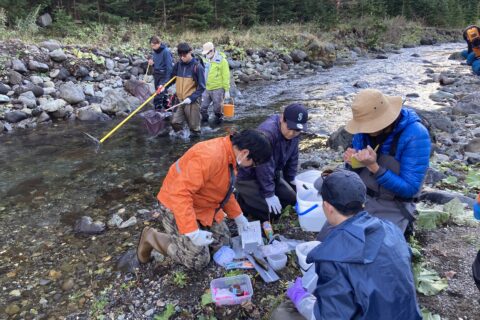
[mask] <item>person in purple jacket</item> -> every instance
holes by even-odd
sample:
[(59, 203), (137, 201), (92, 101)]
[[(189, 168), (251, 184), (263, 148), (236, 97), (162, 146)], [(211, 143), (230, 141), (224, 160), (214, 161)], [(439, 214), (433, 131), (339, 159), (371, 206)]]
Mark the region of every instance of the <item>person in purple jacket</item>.
[(294, 205), (296, 201), (296, 192), (294, 188), (294, 179), (297, 173), (299, 145), (299, 134), (307, 129), (308, 112), (303, 104), (292, 104), (286, 107), (282, 115), (273, 115), (268, 118), (257, 128), (268, 137), (272, 147), (272, 156), (269, 161), (253, 168), (240, 168), (237, 176), (236, 189), (238, 193), (237, 199), (243, 211), (262, 222), (278, 218), (282, 212), (282, 208), (288, 205)]

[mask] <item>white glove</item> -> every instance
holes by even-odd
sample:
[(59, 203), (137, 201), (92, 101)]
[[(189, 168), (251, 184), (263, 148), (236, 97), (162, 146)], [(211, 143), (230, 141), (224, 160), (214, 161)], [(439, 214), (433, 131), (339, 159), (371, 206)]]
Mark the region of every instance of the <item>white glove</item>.
[(192, 242), (195, 246), (199, 246), (199, 247), (203, 246), (207, 246), (213, 242), (214, 240), (212, 237), (212, 233), (207, 231), (197, 229), (197, 230), (190, 233), (185, 234)]
[(248, 227), (249, 223), (248, 219), (241, 213), (239, 216), (234, 219), (236, 224), (239, 231), (239, 232), (244, 230)]
[(184, 99), (182, 103), (185, 104), (191, 104), (192, 102), (190, 98), (185, 98), (187, 99)]
[(265, 198), (265, 200), (268, 206), (269, 212), (277, 215), (281, 214), (282, 207), (279, 198), (275, 195), (272, 196), (267, 198)]
[(230, 91), (228, 90), (226, 91), (225, 92), (225, 100), (229, 100), (230, 98)]

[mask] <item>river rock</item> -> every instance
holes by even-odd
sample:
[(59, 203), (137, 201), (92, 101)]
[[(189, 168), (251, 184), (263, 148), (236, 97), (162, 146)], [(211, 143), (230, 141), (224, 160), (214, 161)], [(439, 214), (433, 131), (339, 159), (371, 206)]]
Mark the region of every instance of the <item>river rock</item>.
[(108, 58), (105, 61), (105, 66), (107, 70), (113, 70), (115, 66), (115, 64), (113, 60)]
[(385, 60), (383, 59), (388, 59), (388, 56), (383, 54), (378, 54), (378, 56), (377, 54), (375, 58), (378, 59), (380, 59)]
[(37, 19), (37, 24), (41, 27), (46, 27), (51, 25), (52, 23), (52, 18), (50, 14), (48, 13), (47, 13), (40, 15)]
[(10, 102), (10, 98), (8, 96), (1, 94), (0, 95), (0, 104), (5, 103), (6, 103)]
[(69, 82), (60, 86), (60, 98), (64, 99), (66, 101), (71, 104), (75, 104), (81, 102), (85, 100), (85, 95), (82, 87), (71, 82)]
[(12, 316), (20, 312), (20, 307), (17, 305), (13, 303), (11, 304), (9, 304), (5, 309), (5, 313), (10, 316)]
[(75, 283), (73, 278), (71, 278), (67, 279), (64, 283), (63, 281), (62, 287), (61, 285), (63, 291), (69, 291), (74, 287)]
[(470, 140), (466, 146), (465, 147), (465, 151), (468, 152), (475, 153), (479, 153), (480, 151), (480, 138), (475, 138), (471, 140)]
[(53, 61), (61, 63), (67, 59), (67, 57), (63, 50), (61, 49), (56, 49), (49, 53), (49, 56)]
[(28, 64), (29, 71), (30, 70), (36, 72), (48, 72), (49, 70), (49, 68), (47, 64), (39, 62), (34, 60), (30, 60)]
[(8, 92), (11, 91), (11, 87), (5, 84), (0, 82), (0, 94), (3, 95), (7, 95)]
[(446, 178), (446, 175), (441, 172), (430, 167), (431, 168), (428, 168), (425, 178), (425, 184), (430, 185), (434, 185), (436, 184), (445, 178)]
[(128, 101), (123, 97), (123, 90), (107, 90), (101, 104), (101, 108), (103, 112), (109, 113), (126, 112), (130, 111), (130, 105)]
[(28, 108), (35, 108), (36, 106), (36, 99), (34, 94), (32, 91), (28, 91), (21, 94), (18, 99), (22, 102), (22, 104), (26, 106)]
[(103, 121), (110, 120), (110, 119), (106, 114), (102, 113), (101, 109), (100, 109), (99, 105), (92, 105), (88, 106), (82, 107), (76, 110), (76, 116), (79, 120), (86, 121)]
[(94, 86), (91, 84), (86, 84), (83, 89), (84, 89), (84, 91), (85, 95), (89, 96), (93, 96), (95, 95)]
[(7, 75), (8, 79), (8, 83), (12, 85), (18, 85), (22, 83), (22, 75), (16, 71), (12, 70), (10, 70)]
[(456, 80), (452, 78), (450, 78), (445, 75), (441, 74), (439, 77), (439, 83), (442, 85), (448, 85), (453, 84)]
[(83, 234), (87, 235), (100, 234), (104, 232), (105, 230), (105, 224), (100, 221), (95, 221), (94, 223), (92, 218), (88, 216), (83, 216), (76, 222), (74, 228), (74, 232), (78, 234)]
[(22, 60), (16, 59), (12, 59), (12, 69), (18, 72), (23, 73), (27, 73), (28, 71), (25, 65)]
[(136, 250), (137, 249), (130, 249), (130, 250), (126, 252), (118, 259), (117, 264), (116, 266), (118, 270), (124, 273), (132, 273), (136, 271), (136, 270), (140, 268), (140, 264), (137, 257)]
[(429, 95), (429, 98), (434, 101), (437, 102), (442, 102), (448, 99), (452, 99), (454, 98), (454, 94), (447, 92), (439, 90), (439, 91)]
[(40, 85), (43, 84), (44, 81), (42, 77), (33, 75), (33, 76), (30, 77), (30, 81), (34, 84), (36, 85)]
[(137, 220), (135, 216), (132, 216), (127, 220), (121, 223), (119, 227), (121, 229), (127, 228), (133, 226), (137, 223)]
[(41, 112), (39, 116), (38, 114), (37, 121), (39, 123), (47, 122), (51, 120), (49, 115), (45, 112)]
[(291, 57), (294, 62), (299, 63), (306, 59), (308, 55), (303, 51), (301, 50), (295, 49), (297, 50), (293, 50), (290, 54)]
[(344, 150), (348, 148), (351, 145), (353, 136), (344, 129), (344, 126), (342, 126), (333, 133), (332, 133), (327, 141), (327, 146), (331, 148), (332, 149), (337, 150), (340, 148)]
[(366, 81), (364, 81), (360, 80), (362, 81), (357, 81), (353, 86), (357, 88), (364, 89), (369, 88), (370, 86), (368, 82)]
[(463, 115), (472, 114), (479, 114), (480, 112), (480, 92), (475, 92), (464, 97), (458, 101), (454, 108), (454, 112), (458, 114), (465, 114)]
[(40, 45), (41, 48), (45, 48), (49, 50), (50, 52), (61, 48), (61, 44), (56, 40), (54, 40), (50, 39), (50, 40), (43, 41)]
[(12, 111), (5, 113), (5, 120), (6, 120), (11, 123), (16, 123), (21, 121), (27, 118), (27, 116), (24, 112), (17, 110), (13, 110), (15, 111)]
[(70, 105), (66, 105), (66, 106), (60, 108), (56, 111), (52, 113), (51, 112), (52, 117), (59, 119), (69, 118), (73, 113), (74, 112), (74, 108)]
[(462, 52), (460, 51), (456, 52), (455, 52), (450, 55), (448, 59), (451, 60), (457, 60), (462, 61), (466, 59), (462, 56)]
[(43, 103), (40, 103), (40, 107), (43, 111), (51, 113), (51, 112), (55, 112), (66, 105), (67, 105), (67, 102), (65, 100), (61, 99), (58, 99), (54, 100), (48, 100)]
[(477, 153), (465, 152), (465, 156), (468, 164), (474, 165), (480, 163), (480, 153)]
[(111, 228), (115, 227), (119, 227), (122, 224), (123, 220), (118, 214), (113, 214), (109, 221), (108, 220), (107, 225)]
[(428, 36), (423, 36), (420, 40), (420, 44), (423, 45), (433, 45), (438, 41), (432, 37), (427, 35)]
[(20, 95), (26, 92), (31, 91), (36, 96), (34, 97), (39, 97), (43, 95), (45, 93), (44, 92), (43, 88), (37, 85), (35, 85), (32, 83), (27, 83), (29, 84), (18, 86), (14, 91), (15, 95)]
[(453, 133), (458, 125), (453, 121), (452, 121), (450, 117), (440, 114), (439, 116), (429, 117), (428, 116), (428, 121), (431, 125), (433, 127), (442, 131), (450, 133)]
[(1, 133), (5, 130), (5, 126), (3, 122), (1, 120), (0, 123), (0, 133)]
[(466, 204), (471, 208), (472, 208), (476, 201), (473, 199), (465, 196), (459, 193), (452, 192), (439, 190), (425, 190), (420, 193), (419, 200), (424, 201), (429, 201), (433, 203), (440, 204), (445, 204), (456, 198), (458, 198), (462, 202)]
[(77, 78), (81, 78), (85, 77), (89, 75), (89, 70), (84, 66), (80, 66), (75, 70), (74, 75)]

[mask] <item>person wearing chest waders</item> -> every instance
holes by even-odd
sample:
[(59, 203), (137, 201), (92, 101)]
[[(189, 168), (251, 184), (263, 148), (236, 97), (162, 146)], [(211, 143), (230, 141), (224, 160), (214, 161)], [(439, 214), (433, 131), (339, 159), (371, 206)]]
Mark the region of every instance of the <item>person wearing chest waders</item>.
[(170, 78), (176, 77), (176, 95), (179, 102), (184, 104), (175, 109), (172, 120), (172, 126), (175, 132), (182, 130), (186, 121), (190, 130), (190, 136), (197, 137), (200, 135), (200, 123), (201, 119), (200, 108), (200, 100), (205, 88), (205, 72), (202, 63), (193, 56), (191, 46), (187, 43), (181, 43), (177, 46), (177, 50), (180, 60), (174, 66)]
[[(431, 145), (429, 133), (414, 110), (404, 107), (400, 96), (388, 96), (375, 89), (366, 89), (358, 93), (354, 98), (352, 104), (352, 110), (353, 118), (345, 125), (345, 130), (353, 135), (352, 147), (348, 148), (344, 154), (344, 160), (348, 169), (356, 171), (360, 176), (367, 188), (367, 199), (365, 208), (371, 215), (394, 222), (404, 233), (409, 225), (409, 230), (414, 219), (415, 200), (421, 190), (429, 164)], [(319, 240), (326, 236), (329, 227), (327, 223), (319, 234)]]
[(208, 110), (210, 104), (213, 104), (213, 109), (215, 117), (215, 123), (220, 124), (223, 120), (223, 109), (224, 99), (226, 100), (230, 99), (230, 71), (228, 62), (225, 53), (216, 50), (212, 42), (208, 42), (203, 45), (203, 49), (202, 53), (205, 57), (204, 62), (205, 62), (206, 78), (206, 89), (202, 96), (201, 115), (202, 113), (202, 122), (208, 122), (209, 117)]
[[(158, 36), (152, 36), (150, 39), (150, 43), (152, 50), (152, 58), (148, 60), (148, 65), (153, 67), (154, 84), (156, 89), (168, 82), (170, 74), (172, 73), (173, 63), (172, 55), (169, 48), (164, 44), (163, 44)], [(165, 90), (154, 98), (154, 105), (156, 109), (166, 108), (167, 103), (167, 98)]]
[(299, 137), (301, 132), (307, 130), (308, 113), (306, 108), (301, 104), (291, 104), (285, 108), (283, 114), (270, 116), (257, 128), (266, 134), (272, 146), (272, 155), (266, 163), (252, 168), (244, 168), (240, 169), (236, 186), (238, 200), (243, 211), (258, 220), (265, 221), (275, 220), (279, 218), (283, 208), (288, 205), (294, 205), (296, 201), (296, 193), (294, 185), (294, 180), (297, 172), (299, 149)]
[(243, 214), (235, 198), (232, 194), (234, 188), (235, 176), (238, 167), (247, 167), (261, 164), (268, 160), (271, 155), (271, 150), (269, 142), (262, 132), (254, 130), (245, 130), (230, 136), (217, 138), (197, 143), (171, 166), (157, 196), (160, 203), (160, 218), (165, 232), (162, 233), (153, 228), (145, 227), (141, 234), (137, 250), (138, 260), (142, 263), (147, 263), (151, 258), (151, 253), (153, 249), (170, 258), (177, 263), (196, 270), (200, 270), (207, 266), (210, 261), (210, 246), (214, 251), (224, 245), (230, 245), (230, 232), (224, 220), (227, 217), (234, 220), (239, 230), (248, 226), (248, 220)]

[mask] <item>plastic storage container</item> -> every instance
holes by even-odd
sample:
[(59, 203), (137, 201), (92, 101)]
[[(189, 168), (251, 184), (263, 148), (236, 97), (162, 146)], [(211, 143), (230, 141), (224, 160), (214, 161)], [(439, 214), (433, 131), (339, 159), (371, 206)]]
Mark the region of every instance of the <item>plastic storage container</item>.
[(318, 276), (313, 265), (307, 270), (309, 271), (302, 271), (303, 276), (302, 277), (302, 285), (309, 293), (313, 293), (317, 285), (318, 280)]
[(325, 215), (323, 211), (322, 204), (323, 200), (316, 190), (310, 190), (303, 192), (297, 192), (297, 203), (295, 208), (299, 218), (299, 222), (300, 226), (304, 231), (317, 232), (321, 230), (326, 220)]
[(297, 245), (296, 248), (296, 253), (298, 260), (300, 266), (302, 270), (302, 272), (306, 271), (313, 265), (306, 262), (306, 258), (309, 252), (321, 243), (320, 241), (308, 241), (310, 242), (305, 242)]
[[(224, 305), (233, 305), (240, 304), (251, 299), (253, 295), (253, 290), (251, 282), (250, 277), (246, 275), (240, 275), (238, 276), (228, 277), (215, 279), (211, 281), (210, 286), (212, 296), (212, 300), (219, 306)], [(237, 296), (236, 291), (239, 289), (244, 292), (241, 296)]]
[(282, 269), (286, 266), (287, 262), (287, 255), (285, 254), (278, 254), (276, 255), (272, 255), (267, 257), (267, 260), (269, 264), (273, 269), (273, 270), (277, 271)]

